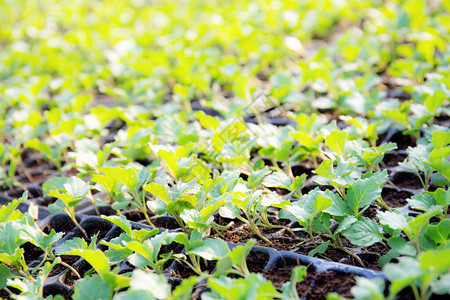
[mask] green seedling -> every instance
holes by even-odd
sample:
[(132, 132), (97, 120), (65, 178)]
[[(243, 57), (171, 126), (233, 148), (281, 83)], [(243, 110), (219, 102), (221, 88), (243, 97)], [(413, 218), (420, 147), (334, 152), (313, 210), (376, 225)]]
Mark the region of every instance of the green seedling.
[[(263, 235), (261, 233), (257, 226), (257, 223), (260, 218), (259, 215), (261, 208), (266, 209), (263, 204), (262, 192), (263, 191), (259, 190), (249, 195), (245, 194), (241, 192), (232, 192), (233, 197), (232, 197), (230, 202), (219, 210), (220, 215), (225, 218), (233, 219), (237, 218), (248, 226), (260, 238), (266, 243), (273, 246), (273, 243)], [(245, 215), (241, 217), (241, 211)]]
[(244, 278), (232, 279), (227, 277), (211, 278), (208, 279), (208, 286), (212, 292), (205, 293), (213, 299), (224, 299), (228, 300), (237, 299), (262, 299), (267, 300), (280, 297), (281, 295), (275, 288), (272, 283), (259, 274), (253, 273)]
[(97, 188), (98, 189), (105, 192), (110, 201), (113, 202), (112, 207), (118, 210), (122, 209), (130, 205), (139, 209), (143, 213), (146, 220), (149, 225), (154, 227), (154, 225), (151, 221), (148, 214), (146, 204), (146, 193), (142, 188), (150, 179), (154, 177), (154, 170), (149, 168), (143, 168), (139, 171), (133, 168), (113, 167), (103, 167), (99, 170), (106, 175), (94, 175), (92, 178), (93, 181), (98, 183)]
[(157, 235), (143, 241), (133, 240), (127, 242), (122, 240), (122, 244), (134, 253), (128, 256), (128, 261), (132, 264), (138, 268), (142, 268), (149, 267), (153, 270), (158, 274), (163, 274), (164, 266), (169, 260), (173, 258), (172, 252), (164, 254), (159, 253), (163, 245), (168, 245), (172, 243), (178, 235), (178, 233), (171, 233), (164, 231)]
[(73, 222), (83, 235), (86, 240), (90, 239), (89, 238), (85, 230), (81, 227), (76, 219), (75, 214), (75, 209), (78, 203), (87, 195), (91, 188), (90, 185), (85, 182), (77, 177), (70, 177), (63, 185), (61, 189), (62, 193), (58, 189), (53, 189), (48, 192), (48, 195), (59, 199), (54, 203), (49, 206), (49, 211), (53, 213), (57, 213), (63, 211), (67, 213)]
[(184, 234), (180, 234), (176, 237), (174, 241), (181, 244), (185, 246), (185, 253), (181, 254), (173, 255), (180, 260), (195, 272), (199, 275), (202, 274), (201, 265), (201, 260), (202, 258), (207, 265), (207, 261), (213, 260), (217, 260), (221, 259), (226, 256), (229, 252), (229, 248), (226, 242), (219, 239), (208, 239), (202, 240), (202, 236), (201, 232), (195, 230), (191, 232), (189, 237)]

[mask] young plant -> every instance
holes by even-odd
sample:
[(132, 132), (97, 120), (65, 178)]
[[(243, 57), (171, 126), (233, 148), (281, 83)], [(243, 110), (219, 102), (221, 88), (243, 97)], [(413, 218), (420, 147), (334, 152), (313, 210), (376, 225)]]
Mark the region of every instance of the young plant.
[(142, 188), (151, 178), (155, 176), (154, 170), (147, 167), (138, 171), (134, 168), (114, 167), (103, 167), (99, 170), (106, 175), (94, 175), (92, 179), (93, 181), (98, 183), (97, 188), (105, 192), (110, 201), (115, 201), (112, 207), (118, 210), (122, 209), (130, 205), (138, 208), (143, 213), (146, 220), (149, 225), (155, 227), (151, 221), (148, 214), (146, 204), (147, 199), (146, 198), (145, 192)]
[(377, 214), (378, 220), (379, 218), (381, 224), (385, 226), (385, 231), (389, 232), (393, 235), (397, 236), (399, 230), (404, 232), (413, 246), (417, 253), (420, 253), (423, 249), (421, 241), (422, 241), (423, 233), (426, 232), (428, 227), (430, 226), (429, 221), (432, 217), (441, 213), (441, 207), (437, 206), (432, 209), (428, 210), (427, 212), (416, 217), (410, 217), (397, 211), (391, 212), (388, 211), (384, 212), (379, 211)]
[(129, 241), (131, 242), (122, 241), (122, 244), (128, 249), (134, 252), (134, 253), (128, 256), (128, 261), (133, 265), (138, 268), (142, 268), (149, 267), (153, 270), (158, 274), (163, 274), (164, 264), (168, 261), (173, 258), (172, 252), (164, 254), (160, 254), (161, 247), (164, 245), (168, 245), (172, 243), (179, 234), (177, 233), (169, 233), (168, 231), (164, 231), (159, 234), (141, 242), (136, 240)]
[[(225, 218), (233, 219), (237, 218), (248, 226), (257, 235), (266, 243), (273, 246), (273, 243), (263, 235), (261, 233), (257, 226), (258, 219), (260, 208), (263, 204), (262, 199), (262, 192), (263, 191), (259, 190), (255, 192), (248, 195), (241, 192), (232, 192), (233, 197), (230, 202), (219, 210), (220, 215)], [(241, 217), (241, 211), (245, 215)]]
[(224, 299), (228, 300), (241, 299), (257, 299), (268, 300), (281, 297), (282, 295), (276, 290), (271, 281), (269, 281), (260, 274), (251, 273), (247, 277), (243, 278), (233, 279), (228, 277), (222, 276), (218, 278), (213, 277), (208, 279), (208, 286), (211, 290), (211, 292), (204, 293), (205, 297), (208, 296), (212, 299)]
[(232, 273), (244, 277), (248, 276), (250, 273), (247, 264), (247, 258), (254, 245), (257, 242), (251, 238), (245, 245), (239, 245), (235, 247), (230, 251), (222, 258), (218, 262), (216, 268), (216, 272), (214, 273), (214, 277), (218, 277), (224, 275)]
[(108, 259), (107, 255), (102, 251), (98, 249), (95, 249), (95, 244), (88, 245), (79, 239), (79, 241), (75, 246), (73, 241), (67, 241), (70, 243), (66, 247), (59, 251), (60, 254), (80, 256), (89, 263), (98, 275), (91, 276), (89, 280), (85, 278), (78, 282), (78, 287), (83, 286), (89, 281), (95, 279), (97, 283), (97, 289), (101, 287), (103, 291), (108, 291), (108, 298), (111, 298), (114, 292), (129, 287), (130, 283), (130, 278), (123, 275), (118, 274), (118, 269), (110, 270), (111, 263)]
[[(433, 149), (432, 145), (418, 145), (414, 148), (410, 147), (406, 150), (408, 154), (408, 158), (404, 161), (398, 164), (403, 168), (414, 173), (419, 179), (422, 185), (426, 192), (428, 190), (433, 170), (432, 166), (430, 166), (430, 154)], [(420, 173), (423, 172), (423, 179)]]
[(63, 174), (62, 167), (62, 158), (64, 158), (64, 152), (70, 145), (70, 139), (65, 138), (64, 134), (59, 137), (52, 138), (55, 140), (55, 144), (51, 147), (48, 143), (40, 141), (37, 138), (29, 140), (24, 143), (24, 146), (38, 151), (42, 154), (43, 158), (48, 161), (55, 165), (60, 174)]
[(75, 214), (75, 209), (78, 203), (87, 195), (91, 188), (87, 183), (77, 177), (70, 177), (63, 185), (61, 189), (62, 193), (58, 189), (49, 190), (48, 195), (59, 199), (54, 203), (48, 206), (50, 213), (57, 213), (63, 211), (67, 213), (73, 222), (83, 235), (86, 240), (90, 239), (89, 238), (85, 230), (81, 227), (76, 219)]
[(132, 229), (131, 224), (123, 215), (119, 216), (102, 216), (102, 218), (108, 220), (123, 230), (124, 232), (119, 235), (118, 237), (114, 238), (109, 241), (100, 240), (100, 244), (110, 247), (105, 252), (112, 263), (118, 263), (127, 259), (131, 255), (133, 254), (133, 251), (126, 247), (125, 244), (132, 241), (136, 241), (139, 243), (143, 243), (147, 239), (158, 234), (159, 230), (155, 228), (155, 229), (149, 231), (145, 229), (135, 230)]
[(189, 237), (184, 234), (180, 234), (173, 240), (176, 242), (181, 244), (185, 246), (184, 254), (178, 254), (173, 256), (180, 260), (195, 272), (199, 275), (202, 273), (201, 266), (201, 259), (204, 259), (205, 263), (210, 260), (218, 260), (226, 256), (229, 252), (229, 248), (226, 242), (225, 242), (220, 239), (208, 239), (202, 240), (202, 234), (197, 229), (191, 232)]
[(398, 263), (390, 263), (384, 266), (383, 270), (391, 284), (390, 284), (387, 297), (385, 294), (385, 281), (377, 279), (373, 280), (362, 278), (357, 278), (357, 285), (352, 288), (352, 293), (355, 299), (383, 299), (392, 300), (397, 299), (398, 294), (407, 287), (411, 287), (415, 300), (419, 300), (430, 299), (433, 294), (438, 295), (445, 295), (449, 293), (449, 287), (448, 282), (449, 278), (448, 271), (450, 267), (450, 262), (449, 257), (450, 253), (448, 249), (442, 249), (438, 251), (428, 251), (421, 253), (417, 258), (407, 257), (400, 257)]

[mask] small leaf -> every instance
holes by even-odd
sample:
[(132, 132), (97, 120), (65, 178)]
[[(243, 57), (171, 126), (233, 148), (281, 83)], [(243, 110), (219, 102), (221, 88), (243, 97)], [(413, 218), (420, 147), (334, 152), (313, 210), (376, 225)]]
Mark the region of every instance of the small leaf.
[(415, 249), (412, 245), (411, 242), (409, 242), (400, 237), (393, 237), (388, 240), (388, 242), (389, 246), (400, 254), (408, 256), (415, 256), (417, 253)]
[(121, 228), (128, 236), (133, 237), (131, 225), (130, 221), (127, 220), (125, 216), (121, 215), (119, 216), (102, 216), (102, 218), (107, 220), (111, 222)]
[(111, 288), (101, 277), (97, 275), (93, 275), (92, 277), (86, 277), (77, 281), (74, 286), (74, 292), (73, 296), (72, 296), (74, 300), (106, 300), (110, 299), (111, 292)]
[(328, 135), (325, 139), (325, 144), (331, 149), (336, 152), (341, 156), (345, 156), (345, 149), (344, 151), (345, 142), (347, 141), (348, 133), (344, 131), (334, 131)]
[(130, 288), (133, 290), (144, 290), (148, 291), (156, 298), (160, 299), (164, 299), (169, 296), (171, 288), (167, 281), (165, 277), (152, 272), (147, 272), (143, 270), (138, 269), (133, 272), (130, 283)]
[(156, 197), (162, 200), (167, 204), (168, 204), (172, 201), (171, 200), (167, 191), (167, 190), (166, 186), (152, 182), (144, 186), (144, 190), (152, 194)]
[(437, 149), (444, 147), (450, 144), (450, 132), (445, 132), (436, 130), (432, 132), (432, 145)]
[(382, 235), (375, 220), (371, 220), (364, 217), (351, 225), (348, 229), (343, 232), (343, 235), (348, 239), (349, 239), (352, 244), (363, 247), (367, 247), (372, 245), (382, 240)]
[(64, 185), (65, 191), (75, 199), (80, 199), (84, 198), (89, 191), (90, 190), (90, 186), (85, 182), (79, 178), (77, 177), (70, 177)]
[(2, 205), (0, 209), (0, 223), (11, 221), (12, 221), (21, 217), (21, 215), (20, 211), (16, 210), (20, 203), (24, 202), (27, 198), (28, 197), (28, 193), (29, 192), (25, 191), (22, 196), (21, 198), (12, 201), (6, 205)]
[(393, 212), (389, 212), (389, 211), (384, 212), (378, 211), (377, 216), (381, 224), (389, 226), (392, 229), (398, 229), (402, 230), (409, 227), (407, 217), (403, 214), (397, 211)]
[(442, 105), (447, 98), (443, 91), (439, 90), (437, 90), (433, 95), (429, 96), (426, 98), (424, 103), (427, 109), (431, 115), (434, 115), (437, 111)]
[(317, 247), (312, 250), (308, 253), (308, 256), (312, 257), (317, 254), (321, 254), (325, 253), (328, 247), (329, 243), (329, 241), (326, 242), (321, 244)]
[(6, 265), (2, 264), (0, 264), (0, 290), (4, 289), (7, 285), (6, 283), (8, 278), (13, 278), (12, 274), (10, 270)]
[(109, 272), (109, 266), (107, 256), (101, 250), (81, 249), (72, 249), (69, 254), (72, 255), (77, 255), (85, 259), (97, 272), (102, 278), (105, 273)]
[(225, 257), (230, 251), (227, 243), (224, 241), (220, 239), (206, 239), (203, 241), (203, 245), (190, 250), (190, 252), (200, 256), (205, 259), (210, 260), (216, 260)]
[(264, 178), (263, 183), (264, 186), (269, 187), (276, 187), (285, 189), (290, 190), (291, 180), (284, 172), (273, 172), (273, 173)]
[(346, 199), (349, 207), (353, 212), (356, 215), (359, 211), (361, 209), (375, 201), (377, 198), (381, 197), (381, 188), (379, 187), (375, 178), (372, 177), (364, 180), (360, 179), (356, 180), (349, 188), (347, 192)]

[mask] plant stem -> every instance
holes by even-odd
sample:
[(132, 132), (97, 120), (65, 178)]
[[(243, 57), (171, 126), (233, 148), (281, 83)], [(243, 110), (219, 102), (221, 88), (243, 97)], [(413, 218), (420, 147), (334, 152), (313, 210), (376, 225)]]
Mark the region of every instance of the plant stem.
[(279, 167), (277, 162), (273, 156), (271, 156), (270, 159), (272, 163), (272, 164), (276, 171), (281, 172), (283, 172), (283, 170)]
[(390, 212), (392, 212), (392, 211), (386, 204), (382, 198), (378, 198), (376, 201), (376, 203), (380, 206), (384, 208)]
[(83, 278), (80, 275), (73, 267), (66, 263), (62, 261), (61, 260), (60, 264), (66, 267), (74, 274), (80, 279)]
[(250, 219), (248, 215), (244, 212), (246, 214), (247, 218), (248, 219), (241, 218), (243, 217), (239, 217), (237, 218), (246, 224), (246, 225), (250, 227), (253, 232), (265, 242), (271, 246), (274, 247), (274, 244), (260, 233), (259, 229), (257, 227), (252, 220), (251, 222)]
[(86, 242), (89, 238), (85, 230), (80, 225), (76, 219), (76, 218), (73, 212), (72, 212), (67, 209), (65, 209), (66, 213), (68, 213), (70, 217), (75, 225), (80, 231), (83, 235), (86, 240)]
[(97, 216), (100, 216), (100, 213), (98, 208), (96, 204), (93, 196), (91, 191), (90, 189), (87, 195), (87, 197), (90, 201), (94, 207), (95, 213), (96, 211)]
[(348, 254), (357, 260), (357, 261), (362, 267), (366, 267), (365, 266), (361, 259), (355, 254), (349, 250), (344, 247), (336, 245), (337, 244), (332, 243), (328, 244)]
[(156, 227), (151, 221), (149, 217), (145, 207), (143, 207), (142, 209), (141, 207), (141, 211), (142, 211), (147, 222), (150, 226), (155, 227)]
[(286, 164), (286, 170), (289, 177), (293, 180), (296, 178), (294, 177), (290, 162), (287, 159)]

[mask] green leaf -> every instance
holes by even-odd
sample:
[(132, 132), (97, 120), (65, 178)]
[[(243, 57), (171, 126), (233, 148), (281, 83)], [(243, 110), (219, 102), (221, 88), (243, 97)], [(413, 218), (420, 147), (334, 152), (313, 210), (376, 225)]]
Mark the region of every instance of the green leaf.
[(64, 190), (64, 184), (67, 182), (68, 178), (63, 176), (55, 176), (57, 177), (53, 177), (45, 181), (42, 186), (44, 193), (45, 194), (49, 194), (47, 193), (51, 190), (58, 190), (61, 192), (65, 191)]
[(38, 140), (39, 139), (35, 138), (34, 139), (26, 141), (24, 144), (24, 147), (31, 148), (39, 151), (42, 152), (47, 159), (50, 160), (53, 158), (52, 151), (51, 147), (47, 144)]
[(359, 210), (372, 203), (378, 198), (381, 197), (381, 189), (377, 183), (376, 179), (373, 177), (364, 180), (360, 179), (356, 180), (349, 188), (347, 192), (346, 199), (347, 204), (354, 215), (358, 214)]
[(164, 299), (169, 296), (171, 289), (170, 285), (168, 284), (167, 280), (164, 276), (151, 272), (147, 272), (143, 270), (138, 269), (133, 271), (131, 278), (130, 285), (130, 290), (145, 290), (149, 292), (156, 298), (160, 299)]
[(437, 90), (433, 95), (429, 96), (426, 98), (424, 103), (427, 109), (431, 115), (434, 115), (437, 111), (442, 105), (447, 98), (443, 91), (439, 90)]
[(184, 212), (182, 211), (185, 209), (194, 209), (194, 207), (189, 201), (183, 200), (177, 200), (168, 204), (167, 209), (167, 213), (171, 214)]
[(314, 202), (314, 215), (316, 215), (330, 207), (332, 204), (333, 203), (331, 199), (328, 198), (321, 195), (318, 195)]
[(199, 120), (201, 126), (207, 129), (216, 130), (217, 128), (220, 124), (220, 119), (216, 117), (214, 117), (207, 115), (202, 111), (198, 111), (195, 113), (195, 117)]
[(264, 177), (270, 173), (270, 171), (268, 167), (266, 165), (265, 167), (257, 171), (253, 172), (252, 173), (248, 178), (248, 182), (249, 188), (254, 189), (260, 184)]
[(203, 245), (197, 247), (190, 250), (190, 253), (193, 253), (207, 260), (216, 260), (225, 257), (230, 251), (227, 243), (224, 241), (220, 239), (206, 239), (203, 241)]
[(336, 152), (341, 156), (345, 156), (345, 151), (344, 146), (345, 148), (345, 142), (347, 141), (348, 133), (344, 131), (334, 131), (328, 135), (325, 139), (325, 144), (332, 150)]
[(404, 229), (409, 227), (407, 218), (408, 217), (403, 214), (397, 211), (391, 212), (387, 211), (385, 212), (377, 211), (377, 216), (381, 224), (389, 226), (392, 229), (397, 229), (404, 230)]
[(79, 178), (77, 177), (70, 177), (64, 185), (63, 185), (67, 193), (73, 197), (75, 199), (80, 199), (84, 198), (89, 191), (90, 190), (90, 186), (85, 182)]
[(388, 240), (388, 242), (389, 246), (400, 254), (408, 256), (414, 256), (418, 253), (417, 252), (410, 242), (407, 241), (400, 237), (393, 237)]
[(109, 265), (107, 257), (101, 250), (81, 249), (72, 249), (69, 254), (71, 255), (75, 255), (79, 256), (83, 258), (96, 270), (99, 275), (103, 278), (104, 275), (109, 272)]
[(13, 278), (12, 274), (10, 270), (6, 265), (2, 264), (0, 264), (0, 290), (4, 289), (7, 285), (7, 281), (9, 278)]
[(22, 214), (21, 215), (20, 211), (16, 210), (20, 203), (24, 202), (27, 198), (28, 197), (28, 193), (26, 190), (19, 199), (11, 201), (11, 202), (6, 205), (2, 205), (0, 209), (0, 223), (11, 221), (21, 218)]
[(421, 270), (426, 270), (435, 274), (444, 274), (448, 273), (448, 269), (450, 268), (450, 249), (442, 249), (438, 251), (432, 250), (427, 251), (422, 253), (419, 257), (420, 267)]
[(273, 172), (273, 173), (264, 178), (263, 183), (264, 186), (269, 187), (274, 187), (283, 188), (289, 190), (290, 190), (291, 180), (284, 172)]
[(137, 300), (135, 299), (144, 300), (155, 300), (155, 299), (149, 291), (141, 290), (134, 290), (128, 289), (127, 291), (118, 293), (114, 295), (113, 300)]
[(432, 283), (432, 289), (434, 293), (434, 294), (441, 295), (450, 294), (450, 274), (444, 274), (444, 275), (440, 277), (437, 281), (433, 282)]
[(163, 185), (155, 183), (152, 182), (144, 186), (144, 190), (152, 194), (156, 197), (162, 200), (167, 204), (169, 204), (171, 201), (170, 197), (167, 190), (167, 187)]
[(119, 216), (102, 216), (102, 218), (107, 220), (111, 222), (116, 225), (124, 231), (128, 236), (133, 237), (131, 225), (130, 221), (127, 220), (125, 216), (121, 215)]
[(381, 241), (383, 236), (379, 229), (377, 224), (375, 220), (371, 220), (368, 218), (363, 217), (352, 224), (348, 229), (343, 232), (343, 235), (348, 239), (349, 239), (352, 244), (363, 247), (367, 247)]
[(335, 234), (341, 233), (342, 232), (346, 230), (353, 224), (356, 222), (357, 222), (357, 220), (356, 218), (352, 216), (349, 216), (347, 217), (339, 223), (339, 225), (335, 232)]
[(349, 213), (347, 207), (345, 203), (339, 195), (327, 190), (323, 196), (327, 197), (332, 200), (332, 205), (323, 211), (335, 216), (344, 216), (348, 214)]
[(319, 245), (319, 246), (308, 252), (308, 256), (312, 257), (317, 254), (321, 254), (325, 253), (329, 245), (329, 241), (326, 242)]
[(292, 269), (292, 271), (290, 281), (283, 283), (281, 289), (283, 296), (287, 299), (299, 299), (297, 289), (296, 287), (298, 283), (302, 282), (307, 272), (307, 266), (303, 266), (299, 265)]
[(439, 159), (434, 160), (432, 163), (428, 163), (431, 167), (440, 173), (449, 181), (450, 181), (450, 162), (448, 158), (445, 157), (439, 160)]
[(427, 229), (426, 234), (428, 236), (435, 242), (439, 244), (448, 242), (450, 234), (450, 219), (444, 219), (439, 222), (439, 224), (433, 224), (429, 225)]
[(432, 146), (438, 149), (446, 146), (450, 144), (450, 132), (445, 132), (436, 130), (432, 132)]
[(202, 277), (192, 276), (190, 277), (182, 280), (181, 284), (177, 286), (174, 290), (172, 294), (173, 299), (176, 300), (187, 300), (191, 299), (192, 291), (192, 290), (197, 283), (198, 282), (202, 280)]
[(329, 179), (334, 179), (335, 177), (335, 175), (333, 169), (333, 162), (330, 160), (324, 160), (319, 167), (315, 170), (315, 174), (323, 176)]
[(92, 277), (86, 277), (77, 281), (74, 286), (74, 292), (73, 296), (72, 296), (74, 300), (106, 300), (110, 299), (111, 292), (111, 288), (101, 277), (97, 275), (93, 275)]
[(356, 284), (351, 290), (352, 294), (356, 299), (365, 300), (373, 300), (375, 299), (380, 300), (385, 299), (384, 293), (385, 287), (385, 280), (381, 278), (374, 278), (370, 279), (363, 277), (356, 277)]
[(30, 226), (24, 226), (19, 234), (21, 239), (29, 242), (45, 251), (49, 250), (53, 244), (62, 238), (63, 234), (62, 232), (56, 233), (54, 229), (47, 235), (40, 230)]

